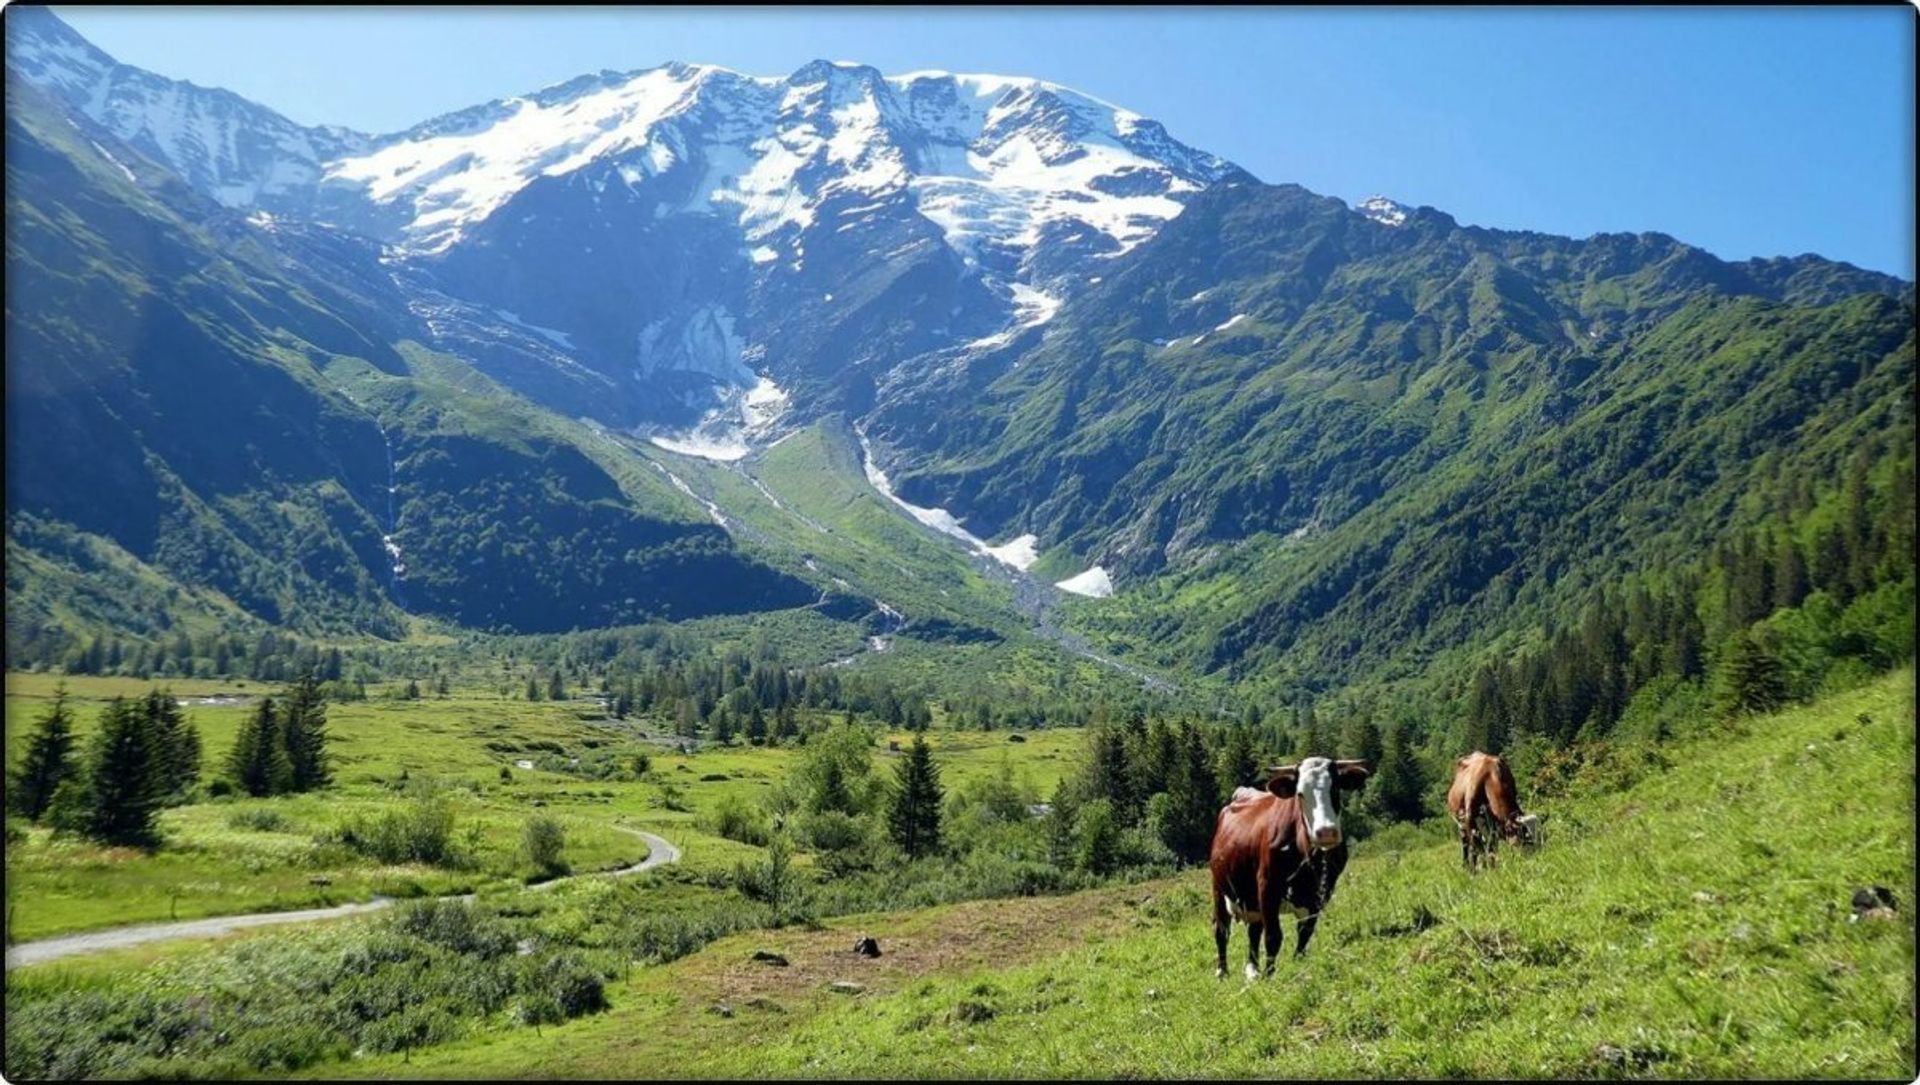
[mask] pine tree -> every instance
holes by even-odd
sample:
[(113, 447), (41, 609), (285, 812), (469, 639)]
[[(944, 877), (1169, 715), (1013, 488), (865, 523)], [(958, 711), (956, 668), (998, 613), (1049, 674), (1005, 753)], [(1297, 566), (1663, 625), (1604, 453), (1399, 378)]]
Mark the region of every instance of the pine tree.
[(764, 744), (768, 736), (768, 729), (766, 719), (760, 705), (756, 703), (750, 710), (746, 724), (745, 730), (748, 741), (751, 745), (760, 746)]
[(560, 701), (566, 698), (565, 690), (560, 669), (556, 668), (550, 676), (546, 692), (547, 699), (553, 701)]
[(1133, 817), (1136, 794), (1125, 734), (1119, 727), (1103, 726), (1092, 730), (1090, 740), (1092, 745), (1087, 792), (1088, 799), (1106, 799), (1110, 804), (1110, 811), (1127, 820)]
[(1417, 820), (1424, 816), (1423, 799), (1425, 784), (1421, 767), (1408, 742), (1404, 726), (1395, 722), (1389, 727), (1383, 745), (1383, 752), (1373, 779), (1373, 799), (1377, 808), (1389, 819), (1402, 821)]
[(104, 711), (87, 766), (91, 805), (86, 835), (104, 843), (148, 847), (159, 842), (155, 822), (160, 803), (152, 766), (156, 756), (154, 733), (140, 704), (116, 697)]
[(939, 769), (933, 759), (923, 733), (919, 733), (897, 769), (896, 785), (887, 825), (894, 841), (911, 859), (936, 853), (940, 848), (942, 790), (939, 780)]
[(1721, 700), (1724, 708), (1734, 713), (1766, 713), (1786, 702), (1788, 692), (1785, 666), (1771, 638), (1764, 629), (1748, 628), (1737, 634), (1730, 643), (1726, 656)]
[(1223, 804), (1238, 786), (1258, 786), (1261, 767), (1254, 746), (1251, 730), (1246, 726), (1238, 726), (1230, 731), (1221, 751), (1218, 770), (1219, 798)]
[(529, 702), (538, 702), (541, 698), (540, 689), (534, 677), (530, 674), (527, 679), (527, 683), (525, 689), (524, 698)]
[(838, 759), (828, 755), (824, 762), (809, 799), (809, 809), (815, 813), (833, 811), (850, 814), (854, 812), (854, 803), (842, 768)]
[(259, 797), (282, 793), (290, 788), (292, 776), (273, 699), (263, 698), (255, 711), (241, 726), (227, 760), (227, 771), (235, 786), (249, 795)]
[(1218, 787), (1204, 737), (1197, 726), (1188, 721), (1178, 732), (1166, 777), (1165, 799), (1161, 806), (1161, 823), (1156, 827), (1161, 840), (1182, 860), (1190, 862), (1204, 858), (1209, 850), (1218, 800)]
[(332, 781), (327, 753), (326, 704), (313, 675), (310, 671), (286, 692), (280, 716), (279, 735), (289, 769), (289, 787), (295, 791), (309, 791), (327, 786)]
[(155, 753), (153, 764), (155, 794), (166, 804), (175, 805), (189, 800), (200, 773), (202, 751), (198, 732), (180, 713), (178, 702), (165, 690), (151, 690), (141, 705), (148, 726), (153, 737)]
[(37, 721), (21, 765), (9, 781), (7, 799), (12, 810), (31, 821), (37, 822), (46, 814), (61, 783), (74, 774), (73, 754), (72, 715), (66, 703), (67, 691), (64, 681), (56, 686), (53, 703)]

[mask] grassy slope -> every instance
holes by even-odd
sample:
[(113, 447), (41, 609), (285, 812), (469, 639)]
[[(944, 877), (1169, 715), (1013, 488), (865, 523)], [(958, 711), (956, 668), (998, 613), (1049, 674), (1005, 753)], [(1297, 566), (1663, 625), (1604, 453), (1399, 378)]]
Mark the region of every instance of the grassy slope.
[[(1306, 962), (1283, 961), (1272, 982), (1215, 981), (1203, 874), (1061, 898), (995, 902), (831, 921), (824, 932), (787, 931), (738, 936), (612, 989), (613, 1011), (529, 1037), (520, 1029), (397, 1060), (364, 1060), (325, 1072), (461, 1076), (1074, 1075), (1444, 1076), (1783, 1075), (1910, 1078), (1914, 1075), (1913, 675), (1909, 669), (1854, 692), (1671, 751), (1674, 766), (1621, 791), (1534, 806), (1549, 817), (1550, 846), (1469, 878), (1451, 841), (1373, 855), (1362, 844)], [(1847, 923), (1849, 894), (1860, 884), (1890, 885), (1906, 910), (1898, 922)], [(843, 952), (855, 932), (872, 932), (893, 954), (861, 963)], [(789, 954), (793, 969), (757, 969), (745, 959), (759, 945)], [(854, 997), (826, 990), (838, 978), (865, 984)]]
[[(493, 692), (458, 687), (452, 699), (381, 700), (328, 706), (337, 788), (319, 795), (206, 801), (164, 811), (161, 823), (170, 845), (153, 854), (58, 839), (40, 828), (8, 848), (9, 932), (18, 941), (138, 922), (323, 906), (372, 896), (505, 889), (533, 872), (519, 850), (522, 822), (537, 810), (560, 818), (567, 831), (566, 857), (580, 873), (626, 865), (646, 855), (646, 845), (613, 825), (656, 829), (682, 848), (687, 867), (726, 870), (759, 850), (702, 832), (696, 819), (730, 793), (758, 803), (800, 756), (795, 748), (708, 747), (683, 756), (639, 739), (638, 731), (658, 736), (672, 729), (666, 721), (637, 719), (631, 728), (601, 719), (592, 704), (501, 700)], [(407, 807), (410, 800), (387, 785), (402, 772), (448, 782), (459, 834), (470, 824), (481, 828), (478, 870), (453, 871), (416, 865), (387, 865), (314, 844), (315, 835), (354, 816)], [(999, 732), (934, 734), (948, 788), (996, 771), (1004, 757), (1043, 794), (1050, 794), (1081, 741), (1079, 731), (1032, 732), (1018, 745)], [(244, 681), (180, 680), (168, 683), (201, 733), (205, 754), (204, 779), (212, 779), (253, 704), (203, 706), (195, 701), (216, 693), (251, 695), (279, 691)], [(511, 768), (511, 783), (499, 779), (500, 767), (545, 755), (534, 743), (554, 743), (573, 755), (611, 748), (649, 752), (654, 770), (643, 780), (589, 780), (549, 771)], [(58, 681), (54, 676), (15, 673), (6, 680), (6, 763), (15, 766)], [(67, 678), (78, 736), (91, 736), (108, 697), (143, 695), (150, 686), (133, 678)], [(230, 816), (246, 810), (274, 810), (289, 823), (283, 832), (233, 827)], [(874, 751), (876, 769), (891, 779), (894, 754), (881, 742)], [(679, 794), (676, 810), (664, 801), (667, 780)], [(905, 747), (911, 736), (891, 735)]]

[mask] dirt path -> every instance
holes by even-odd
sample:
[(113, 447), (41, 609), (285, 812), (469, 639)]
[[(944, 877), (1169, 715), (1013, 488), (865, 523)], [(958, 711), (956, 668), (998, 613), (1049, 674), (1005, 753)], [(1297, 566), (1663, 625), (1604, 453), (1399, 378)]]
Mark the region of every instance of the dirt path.
[[(81, 933), (17, 944), (6, 948), (5, 969), (82, 954), (129, 947), (151, 942), (188, 938), (209, 938), (257, 927), (329, 920), (382, 910), (396, 903), (395, 898), (377, 897), (370, 901), (315, 909), (223, 916), (194, 920), (129, 926)], [(621, 826), (612, 827), (646, 841), (650, 854), (636, 864), (613, 871), (555, 879), (530, 887), (543, 890), (583, 878), (625, 876), (679, 861), (680, 849), (657, 835)], [(473, 900), (474, 893), (446, 898), (453, 900)]]

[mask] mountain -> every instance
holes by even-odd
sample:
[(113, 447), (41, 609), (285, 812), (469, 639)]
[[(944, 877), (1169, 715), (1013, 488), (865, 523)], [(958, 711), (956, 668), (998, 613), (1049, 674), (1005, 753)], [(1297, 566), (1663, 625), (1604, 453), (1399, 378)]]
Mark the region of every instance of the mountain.
[[(6, 140), (8, 206), (7, 483), (10, 561), (38, 562), (45, 575), (9, 587), (9, 639), (44, 639), (50, 626), (88, 626), (111, 618), (135, 635), (187, 624), (269, 623), (317, 634), (404, 634), (403, 604), (477, 626), (543, 631), (808, 603), (818, 592), (737, 552), (729, 537), (663, 481), (601, 464), (602, 452), (461, 365), (455, 370), (409, 337), (406, 308), (362, 265), (368, 257), (346, 239), (257, 227), (194, 191), (165, 166), (29, 85), (9, 83)], [(176, 610), (152, 604), (154, 580), (188, 587)], [(76, 580), (88, 590), (48, 594)]]
[(1302, 673), (1351, 675), (1397, 652), (1431, 651), (1541, 612), (1509, 603), (1551, 594), (1568, 569), (1612, 577), (1696, 554), (1759, 479), (1790, 464), (1812, 479), (1837, 479), (1843, 451), (1865, 434), (1910, 434), (1914, 344), (1912, 284), (1822, 260), (1725, 262), (1663, 235), (1601, 235), (1584, 240), (1465, 227), (1430, 207), (1405, 212), (1397, 223), (1294, 186), (1216, 185), (1058, 314), (1043, 338), (1026, 349), (969, 357), (880, 405), (866, 428), (895, 457), (894, 484), (905, 500), (942, 507), (985, 537), (1031, 535), (1038, 551), (1070, 554), (1056, 569), (1099, 568), (1121, 591), (1165, 579), (1145, 595), (1161, 601), (1210, 582), (1204, 609), (1157, 613), (1154, 641), (1185, 640), (1185, 665), (1236, 670), (1286, 664)]
[(115, 63), (44, 10), (7, 9), (9, 236), (9, 556), (34, 571), (9, 598), (9, 630), (164, 628), (171, 607), (204, 624), (248, 622), (395, 636), (417, 615), (468, 627), (533, 632), (705, 615), (802, 611), (869, 632), (1026, 652), (1037, 643), (1126, 672), (1324, 685), (1422, 671), (1455, 654), (1522, 638), (1600, 584), (1685, 563), (1761, 514), (1783, 476), (1832, 489), (1849, 455), (1910, 459), (1913, 284), (1814, 256), (1730, 262), (1655, 232), (1572, 238), (1461, 225), (1443, 211), (1376, 196), (1355, 204), (1258, 179), (1128, 110), (1038, 79), (878, 70), (822, 60), (775, 78), (692, 64), (593, 74), (381, 135), (300, 126), (257, 104)]
[[(783, 78), (750, 77), (714, 66), (671, 64), (639, 72), (591, 74), (523, 97), (500, 99), (383, 136), (301, 127), (244, 100), (117, 65), (45, 11), (29, 12), (9, 38), (13, 69), (162, 162), (223, 205), (326, 221), (392, 247), (387, 258), (416, 312), (430, 317), (441, 347), (479, 351), (489, 372), (546, 404), (616, 424), (700, 421), (725, 438), (775, 403), (864, 410), (876, 375), (904, 359), (1044, 321), (1091, 262), (1138, 245), (1198, 191), (1241, 170), (1172, 139), (1159, 123), (1043, 80), (923, 72), (888, 78), (867, 66), (816, 61)], [(501, 324), (537, 338), (500, 349)]]

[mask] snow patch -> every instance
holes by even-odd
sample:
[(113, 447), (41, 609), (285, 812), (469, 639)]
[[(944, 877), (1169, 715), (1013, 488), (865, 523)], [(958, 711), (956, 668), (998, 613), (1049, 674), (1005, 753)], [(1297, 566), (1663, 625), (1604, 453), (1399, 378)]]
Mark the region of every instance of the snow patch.
[(1091, 598), (1107, 598), (1113, 594), (1114, 588), (1109, 574), (1103, 567), (1096, 565), (1082, 573), (1056, 583), (1056, 587), (1064, 591)]
[(1037, 536), (1030, 534), (1024, 534), (1008, 543), (998, 547), (986, 547), (984, 552), (1001, 562), (1021, 571), (1027, 571), (1038, 559), (1039, 555), (1036, 548)]

